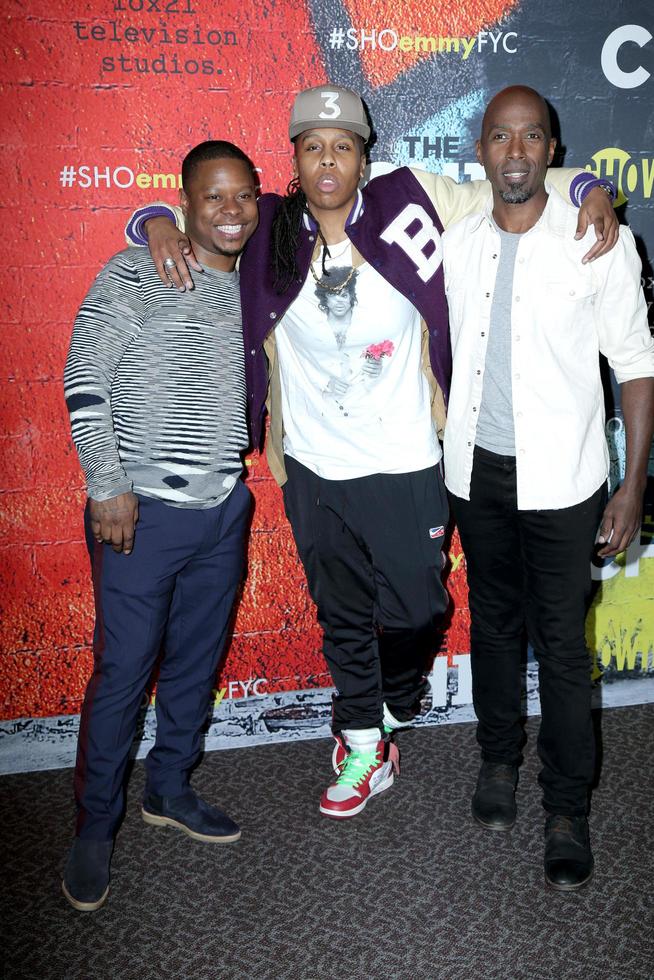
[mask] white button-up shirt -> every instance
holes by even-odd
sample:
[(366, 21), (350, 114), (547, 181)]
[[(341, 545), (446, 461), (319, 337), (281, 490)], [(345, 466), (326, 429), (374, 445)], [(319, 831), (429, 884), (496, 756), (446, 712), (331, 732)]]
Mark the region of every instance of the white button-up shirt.
[[(621, 226), (619, 242), (611, 252), (584, 266), (580, 260), (596, 239), (592, 227), (582, 241), (574, 240), (578, 212), (552, 193), (538, 223), (521, 237), (515, 261), (511, 318), (511, 387), (515, 432), (518, 509), (557, 509), (574, 505), (590, 497), (607, 477), (609, 457), (604, 430), (604, 401), (599, 368), (599, 351), (607, 357), (619, 383), (654, 375), (654, 342), (648, 326), (646, 305), (640, 282), (640, 264), (631, 230)], [(500, 237), (491, 219), (492, 202), (484, 213), (469, 216), (448, 229), (443, 238), (445, 282), (448, 297), (453, 354), (453, 374), (444, 444), (445, 481), (452, 494), (469, 500), (476, 430), (483, 387), (491, 308), (500, 251)]]

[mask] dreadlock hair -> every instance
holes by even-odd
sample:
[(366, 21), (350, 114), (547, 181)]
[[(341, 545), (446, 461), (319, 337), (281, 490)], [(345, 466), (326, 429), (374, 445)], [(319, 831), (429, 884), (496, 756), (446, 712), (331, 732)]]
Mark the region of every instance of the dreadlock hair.
[(299, 178), (295, 177), (288, 184), (285, 196), (278, 207), (273, 220), (271, 232), (271, 254), (275, 292), (279, 295), (285, 293), (293, 282), (301, 278), (296, 258), (301, 227), (304, 215), (308, 215), (316, 226), (318, 239), (323, 243), (322, 260), (322, 276), (330, 276), (325, 266), (326, 259), (329, 255), (329, 250), (319, 224), (309, 210), (306, 197), (300, 186)]

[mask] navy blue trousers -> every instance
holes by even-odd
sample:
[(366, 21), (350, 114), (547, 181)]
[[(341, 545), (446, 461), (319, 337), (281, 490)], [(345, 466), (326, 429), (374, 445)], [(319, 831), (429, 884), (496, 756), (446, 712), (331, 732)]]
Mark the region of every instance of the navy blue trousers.
[(209, 509), (181, 509), (140, 495), (134, 549), (130, 555), (116, 554), (109, 545), (96, 542), (90, 532), (87, 507), (85, 523), (95, 597), (94, 666), (82, 709), (75, 776), (75, 794), (78, 811), (76, 834), (87, 839), (111, 839), (123, 812), (125, 771), (145, 688), (159, 654), (163, 650), (156, 697), (157, 734), (155, 743), (146, 760), (147, 792), (165, 796), (181, 795), (188, 784), (189, 772), (199, 755), (212, 687), (229, 626), (235, 594), (242, 575), (251, 496), (240, 480), (223, 504)]

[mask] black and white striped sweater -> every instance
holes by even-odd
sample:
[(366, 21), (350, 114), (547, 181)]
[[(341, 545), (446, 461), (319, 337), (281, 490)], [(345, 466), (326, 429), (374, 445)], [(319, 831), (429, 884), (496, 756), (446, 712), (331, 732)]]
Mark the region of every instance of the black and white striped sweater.
[(226, 498), (242, 471), (241, 452), (247, 447), (246, 394), (238, 274), (208, 269), (194, 276), (196, 289), (182, 293), (162, 284), (147, 250), (127, 249), (113, 257), (96, 278), (76, 318), (64, 376), (65, 395), (75, 443), (91, 497), (102, 500), (130, 490), (163, 500), (174, 506), (200, 508), (214, 506)]

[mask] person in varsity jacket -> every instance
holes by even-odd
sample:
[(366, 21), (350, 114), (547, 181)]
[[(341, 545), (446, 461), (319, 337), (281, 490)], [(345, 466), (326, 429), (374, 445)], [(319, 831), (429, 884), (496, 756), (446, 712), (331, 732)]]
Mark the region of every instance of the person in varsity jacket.
[[(333, 699), (334, 777), (322, 795), (319, 812), (339, 820), (357, 815), (371, 797), (391, 787), (399, 755), (390, 734), (414, 719), (424, 685), (423, 670), (448, 601), (441, 580), (443, 538), (448, 519), (448, 505), (440, 470), (440, 443), (452, 362), (443, 278), (441, 236), (446, 225), (484, 207), (490, 192), (486, 182), (459, 185), (446, 178), (404, 168), (374, 179), (361, 191), (370, 126), (360, 97), (338, 85), (324, 85), (301, 92), (294, 102), (289, 135), (294, 144), (294, 178), (285, 197), (267, 193), (259, 199), (260, 225), (241, 258), (242, 303), (250, 428), (253, 445), (261, 443), (265, 403), (271, 416), (266, 452), (272, 473), (283, 488), (284, 503), (324, 634), (323, 651), (337, 691)], [(180, 212), (158, 204), (136, 211), (127, 228), (128, 242), (149, 245), (160, 275), (183, 290), (193, 286), (188, 266), (198, 271), (184, 235), (170, 224), (174, 217), (183, 229)], [(609, 198), (592, 174), (559, 170), (548, 175), (553, 185), (577, 204), (591, 192), (580, 216), (579, 237), (593, 218), (601, 238), (585, 257), (591, 259), (614, 246), (618, 231)], [(339, 295), (356, 280), (356, 302), (346, 326), (336, 329), (316, 293)]]
[(188, 234), (203, 272), (198, 288), (182, 297), (172, 296), (161, 282), (148, 251), (127, 249), (113, 257), (96, 278), (76, 318), (63, 381), (73, 437), (87, 481), (85, 528), (95, 596), (94, 667), (82, 709), (75, 776), (77, 827), (62, 882), (65, 896), (78, 911), (96, 911), (107, 899), (113, 842), (124, 808), (123, 781), (144, 690), (163, 646), (156, 693), (157, 738), (146, 762), (147, 781), (141, 816), (150, 825), (175, 827), (200, 842), (231, 843), (241, 836), (235, 821), (197, 796), (189, 785), (189, 774), (198, 759), (212, 689), (244, 563), (251, 497), (242, 480), (242, 451), (247, 447), (246, 394), (237, 256), (257, 223), (255, 175), (249, 158), (232, 143), (211, 140), (192, 149), (183, 162), (181, 198)]

